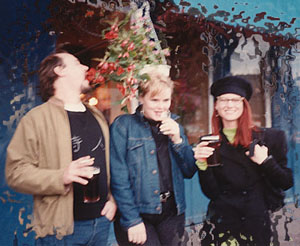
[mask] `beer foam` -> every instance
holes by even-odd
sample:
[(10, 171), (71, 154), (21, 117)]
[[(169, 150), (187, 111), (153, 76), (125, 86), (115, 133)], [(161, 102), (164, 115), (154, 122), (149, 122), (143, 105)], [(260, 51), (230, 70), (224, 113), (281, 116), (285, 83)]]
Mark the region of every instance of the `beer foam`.
[(201, 141), (218, 141), (220, 139), (219, 136), (220, 135), (206, 135), (208, 136), (203, 136), (201, 137)]

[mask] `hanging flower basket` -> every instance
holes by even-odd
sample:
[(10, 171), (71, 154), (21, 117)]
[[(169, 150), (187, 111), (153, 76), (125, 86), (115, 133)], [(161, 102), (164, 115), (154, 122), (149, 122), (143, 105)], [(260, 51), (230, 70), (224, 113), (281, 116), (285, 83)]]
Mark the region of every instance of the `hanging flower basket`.
[(157, 48), (156, 43), (151, 38), (151, 29), (144, 17), (134, 20), (132, 19), (133, 12), (129, 12), (123, 20), (116, 19), (109, 22), (109, 28), (102, 31), (102, 37), (109, 42), (104, 58), (95, 58), (96, 61), (99, 62), (96, 68), (91, 68), (87, 76), (92, 86), (96, 87), (104, 84), (110, 81), (117, 83), (117, 88), (119, 89), (123, 96), (120, 102), (122, 104), (131, 99), (138, 96), (139, 85), (147, 81), (149, 76), (141, 70), (147, 65), (157, 65), (163, 63), (163, 57), (169, 55), (169, 50), (167, 49), (162, 50)]

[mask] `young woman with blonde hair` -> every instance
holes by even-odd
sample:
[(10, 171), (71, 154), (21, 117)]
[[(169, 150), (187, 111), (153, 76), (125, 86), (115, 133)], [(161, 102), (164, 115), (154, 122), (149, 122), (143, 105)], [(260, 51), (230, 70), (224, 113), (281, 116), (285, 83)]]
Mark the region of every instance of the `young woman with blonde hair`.
[(119, 215), (114, 224), (115, 234), (119, 245), (133, 245), (140, 244), (157, 246), (162, 245), (179, 245), (184, 232), (185, 218), (184, 214), (185, 210), (184, 178), (191, 178), (197, 170), (192, 150), (182, 128), (176, 121), (177, 117), (172, 114), (168, 117), (173, 87), (173, 81), (161, 70), (161, 66), (149, 67), (147, 72), (151, 79), (139, 87), (139, 98), (140, 104), (135, 113), (119, 116), (113, 123), (110, 130), (111, 136), (111, 187), (119, 209)]

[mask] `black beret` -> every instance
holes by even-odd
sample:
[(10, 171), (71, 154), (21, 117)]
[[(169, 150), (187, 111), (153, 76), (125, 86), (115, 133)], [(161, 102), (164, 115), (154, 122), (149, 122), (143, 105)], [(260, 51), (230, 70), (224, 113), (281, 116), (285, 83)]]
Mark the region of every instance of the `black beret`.
[(240, 77), (236, 76), (229, 76), (220, 79), (214, 82), (211, 87), (211, 93), (214, 97), (215, 98), (223, 94), (230, 93), (237, 94), (245, 98), (249, 101), (251, 97), (252, 93), (252, 87), (250, 83), (246, 80)]

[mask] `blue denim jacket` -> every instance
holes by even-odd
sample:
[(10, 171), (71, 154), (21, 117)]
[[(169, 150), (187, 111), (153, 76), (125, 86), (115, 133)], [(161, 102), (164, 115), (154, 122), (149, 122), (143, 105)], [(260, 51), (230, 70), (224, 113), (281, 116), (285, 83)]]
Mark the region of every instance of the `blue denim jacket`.
[[(138, 109), (135, 114), (122, 115), (115, 119), (110, 128), (111, 139), (110, 148), (111, 182), (111, 190), (121, 213), (121, 226), (128, 228), (143, 222), (139, 213), (160, 214), (162, 209), (159, 196), (160, 194), (159, 173), (155, 142), (152, 135), (150, 126)], [(179, 144), (175, 144), (169, 139), (169, 152), (172, 168), (172, 174), (174, 194), (177, 207), (178, 214), (182, 214), (186, 207), (185, 203), (184, 178), (192, 178), (197, 169), (193, 155), (192, 147), (190, 146), (181, 126), (180, 127), (180, 134), (183, 141)]]

